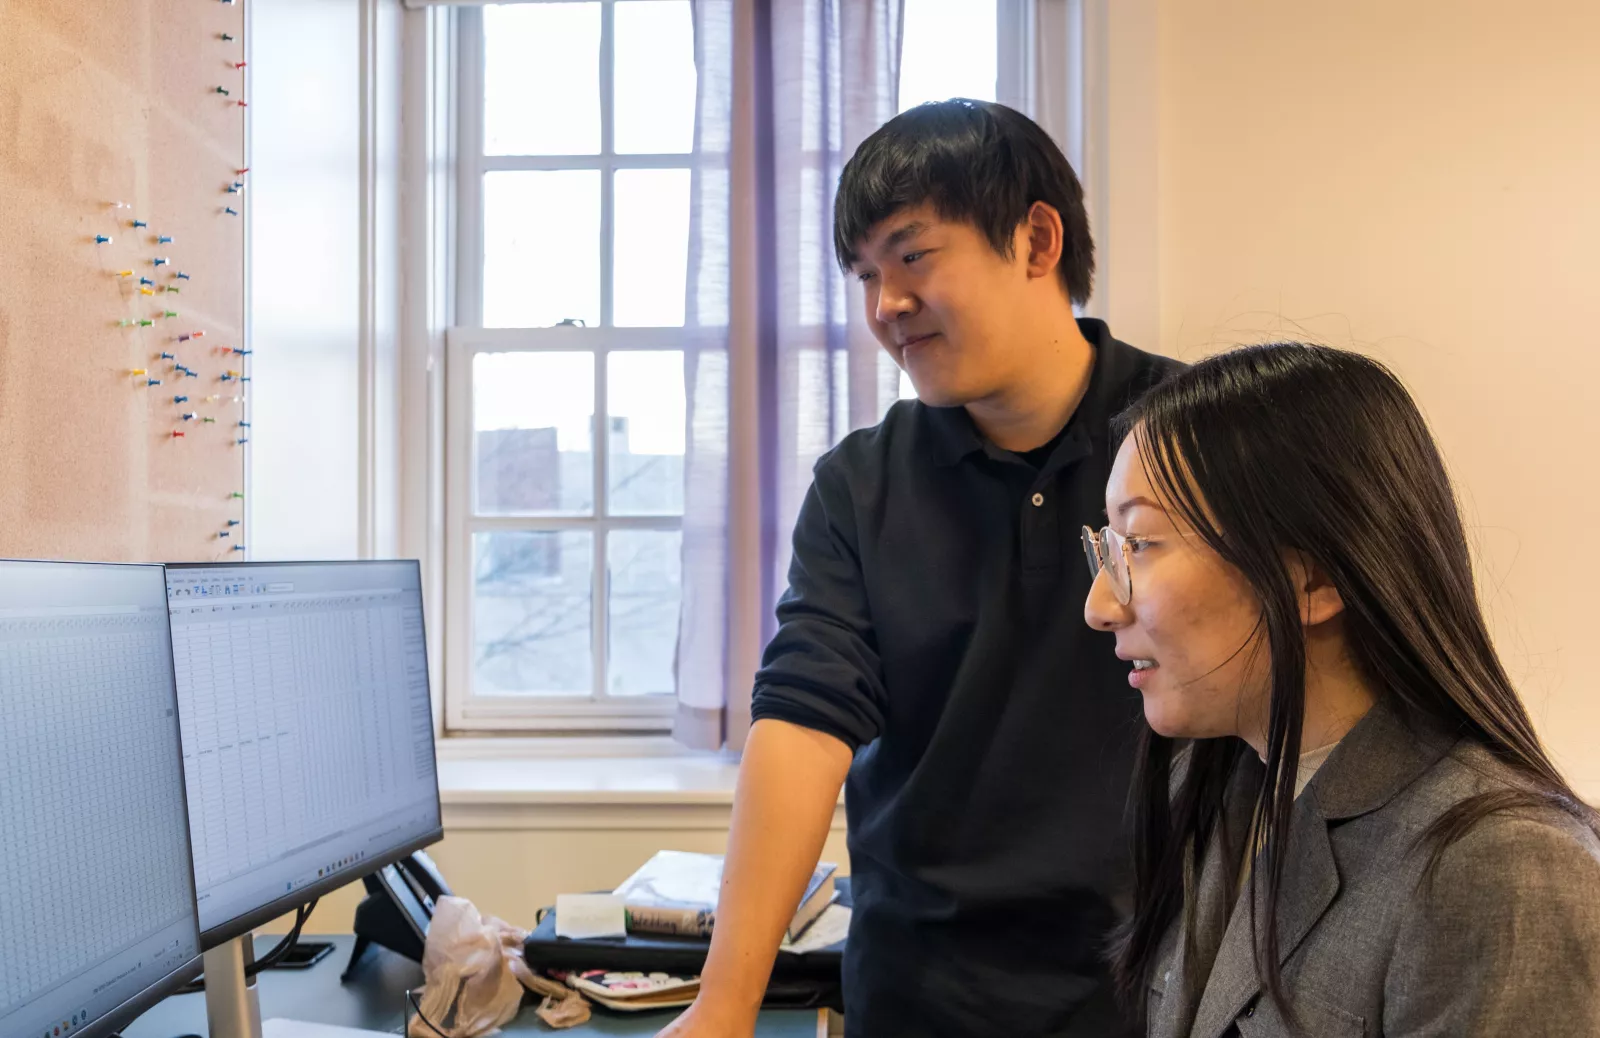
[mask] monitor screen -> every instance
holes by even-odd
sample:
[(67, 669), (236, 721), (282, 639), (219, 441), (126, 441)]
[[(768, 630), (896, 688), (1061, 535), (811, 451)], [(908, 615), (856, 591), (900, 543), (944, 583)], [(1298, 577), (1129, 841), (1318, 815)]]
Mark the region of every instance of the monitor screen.
[(0, 831), (6, 843), (0, 858), (0, 1035), (17, 1038), (106, 1034), (199, 971), (200, 939), (196, 917), (165, 588), (162, 567), (0, 561)]
[(414, 560), (169, 566), (167, 580), (200, 922), (206, 948), (216, 945), (439, 838), (442, 834), (419, 569)]

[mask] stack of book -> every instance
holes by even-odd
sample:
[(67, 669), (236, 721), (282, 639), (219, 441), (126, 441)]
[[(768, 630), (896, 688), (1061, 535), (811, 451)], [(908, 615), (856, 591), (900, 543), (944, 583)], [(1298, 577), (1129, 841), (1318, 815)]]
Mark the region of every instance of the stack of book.
[[(717, 901), (721, 889), (723, 860), (721, 856), (662, 850), (613, 892), (624, 904), (629, 932), (708, 937), (713, 933)], [(794, 943), (836, 898), (834, 878), (838, 866), (820, 862), (786, 931), (786, 941)]]

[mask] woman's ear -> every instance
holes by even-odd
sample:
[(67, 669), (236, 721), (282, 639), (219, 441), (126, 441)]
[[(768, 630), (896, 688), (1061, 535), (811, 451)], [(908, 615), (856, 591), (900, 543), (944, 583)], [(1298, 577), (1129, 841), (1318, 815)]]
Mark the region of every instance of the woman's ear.
[(1342, 597), (1324, 569), (1306, 554), (1298, 550), (1290, 550), (1285, 553), (1285, 564), (1296, 591), (1302, 625), (1310, 628), (1325, 623), (1341, 615), (1344, 610)]

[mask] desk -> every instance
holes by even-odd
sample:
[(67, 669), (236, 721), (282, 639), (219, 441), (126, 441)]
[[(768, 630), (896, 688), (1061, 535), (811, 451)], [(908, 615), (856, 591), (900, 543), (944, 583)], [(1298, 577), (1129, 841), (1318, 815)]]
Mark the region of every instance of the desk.
[[(349, 934), (306, 938), (335, 943), (334, 951), (311, 969), (298, 971), (268, 970), (257, 977), (262, 1015), (400, 1034), (404, 1024), (405, 990), (422, 985), (421, 967), (383, 948), (369, 949), (350, 984), (341, 984), (340, 979), (355, 940)], [(590, 1022), (582, 1027), (554, 1032), (535, 1016), (530, 1005), (502, 1032), (509, 1035), (556, 1034), (585, 1038), (596, 1036), (651, 1036), (673, 1019), (674, 1010), (635, 1014), (614, 1014), (596, 1006)], [(171, 996), (121, 1032), (125, 1038), (175, 1038), (181, 1034), (207, 1034), (204, 994)], [(763, 1011), (757, 1026), (756, 1038), (817, 1038), (819, 1015), (814, 1010)], [(275, 934), (256, 937), (256, 953), (261, 956), (280, 939)]]

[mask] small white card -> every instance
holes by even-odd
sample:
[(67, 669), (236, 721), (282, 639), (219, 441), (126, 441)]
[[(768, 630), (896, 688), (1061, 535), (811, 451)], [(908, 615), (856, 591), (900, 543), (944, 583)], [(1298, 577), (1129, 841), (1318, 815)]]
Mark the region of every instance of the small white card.
[(556, 931), (558, 937), (576, 939), (626, 937), (626, 915), (623, 901), (612, 894), (564, 894), (557, 897), (556, 912)]

